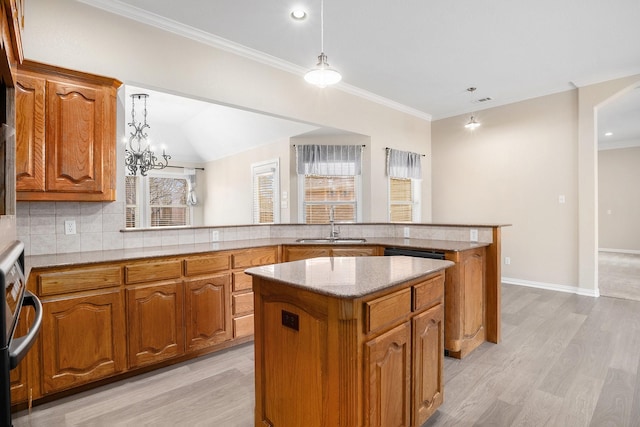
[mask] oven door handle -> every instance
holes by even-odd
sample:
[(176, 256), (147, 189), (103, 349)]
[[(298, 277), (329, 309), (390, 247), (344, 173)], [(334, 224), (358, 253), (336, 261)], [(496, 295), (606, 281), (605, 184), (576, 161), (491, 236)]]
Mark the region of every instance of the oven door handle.
[(43, 316), (42, 309), (42, 305), (39, 299), (35, 295), (28, 291), (26, 291), (23, 300), (22, 307), (29, 306), (34, 307), (35, 313), (34, 321), (26, 335), (12, 340), (9, 347), (9, 353), (10, 369), (14, 369), (26, 355), (29, 350), (35, 342), (40, 330)]

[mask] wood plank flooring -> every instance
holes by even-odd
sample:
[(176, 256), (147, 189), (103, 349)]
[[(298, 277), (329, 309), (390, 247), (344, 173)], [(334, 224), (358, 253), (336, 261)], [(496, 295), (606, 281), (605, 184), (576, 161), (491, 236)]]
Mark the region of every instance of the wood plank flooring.
[(640, 301), (640, 255), (636, 254), (632, 254), (609, 252), (604, 252), (600, 251), (598, 255), (599, 273), (599, 286), (600, 294), (606, 296), (629, 299)]
[[(606, 297), (595, 298), (503, 284), (503, 342), (497, 345), (485, 343), (463, 360), (445, 358), (445, 403), (423, 426), (549, 426), (640, 427), (640, 302)], [(24, 411), (14, 415), (14, 427), (65, 426), (191, 426), (244, 427), (253, 426), (254, 391), (253, 380), (253, 345), (246, 345), (33, 408), (31, 415)]]

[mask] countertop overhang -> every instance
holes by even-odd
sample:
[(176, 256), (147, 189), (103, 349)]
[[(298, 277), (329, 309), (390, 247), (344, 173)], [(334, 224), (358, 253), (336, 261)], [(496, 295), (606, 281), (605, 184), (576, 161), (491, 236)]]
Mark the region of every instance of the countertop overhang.
[(405, 256), (386, 257), (382, 256), (372, 256), (368, 257), (321, 257), (250, 268), (244, 271), (250, 275), (283, 283), (316, 293), (341, 298), (356, 298), (443, 270), (454, 265), (452, 261), (438, 260)]

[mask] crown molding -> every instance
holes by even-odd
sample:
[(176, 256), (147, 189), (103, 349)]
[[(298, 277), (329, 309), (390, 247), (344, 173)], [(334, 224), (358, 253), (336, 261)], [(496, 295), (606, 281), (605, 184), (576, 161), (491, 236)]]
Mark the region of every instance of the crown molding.
[[(76, 0), (76, 1), (140, 22), (213, 47), (302, 77), (309, 70), (302, 67), (273, 56), (184, 24), (124, 3), (118, 0)], [(431, 121), (433, 117), (429, 114), (348, 84), (341, 82), (333, 87), (344, 92), (410, 115), (424, 120)]]

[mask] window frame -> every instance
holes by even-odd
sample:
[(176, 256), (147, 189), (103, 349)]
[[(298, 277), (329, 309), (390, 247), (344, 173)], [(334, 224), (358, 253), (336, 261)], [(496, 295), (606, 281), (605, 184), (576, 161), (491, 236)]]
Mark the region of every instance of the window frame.
[[(280, 170), (279, 159), (275, 159), (251, 164), (251, 176), (252, 194), (251, 207), (252, 223), (257, 224), (279, 224), (281, 219), (280, 194)], [(259, 209), (257, 209), (256, 203), (258, 199), (256, 193), (257, 189), (256, 184), (256, 176), (271, 172), (273, 173), (273, 217), (273, 222), (269, 223), (265, 222), (260, 222), (257, 213), (259, 217)]]
[[(391, 216), (391, 205), (411, 205), (411, 223), (421, 222), (421, 180), (412, 178), (403, 178), (387, 176), (387, 202), (387, 217), (389, 222), (398, 222), (405, 223), (402, 221), (392, 221)], [(391, 200), (391, 179), (410, 180), (411, 184), (411, 202), (395, 202)]]
[[(305, 178), (308, 176), (320, 176), (318, 175), (314, 175), (298, 174), (298, 212), (300, 212), (300, 221), (306, 224), (306, 209), (307, 203), (305, 199), (306, 187), (305, 189), (306, 183)], [(355, 223), (359, 223), (362, 222), (362, 175), (353, 175), (354, 180), (355, 204), (355, 212), (356, 214)], [(348, 205), (353, 203), (351, 202), (337, 201), (329, 201), (325, 202), (314, 202), (311, 204), (325, 205), (329, 206), (336, 205)], [(324, 177), (344, 177), (340, 175), (321, 175)], [(343, 223), (347, 222), (341, 221)]]
[[(193, 225), (194, 208), (185, 202), (186, 213), (185, 217), (188, 224), (178, 226), (174, 225), (160, 226), (151, 226), (151, 217), (152, 209), (150, 205), (150, 178), (184, 179), (187, 183), (186, 190), (188, 193), (188, 185), (189, 177), (180, 169), (174, 172), (165, 170), (159, 171), (152, 170), (147, 173), (147, 176), (140, 175), (136, 176), (137, 186), (136, 185), (137, 206), (136, 204), (138, 214), (136, 217), (136, 224), (134, 228), (126, 227), (129, 229), (143, 229), (148, 228), (159, 229), (175, 227), (185, 227)], [(125, 226), (126, 224), (126, 208), (134, 206), (127, 204), (125, 208)]]

